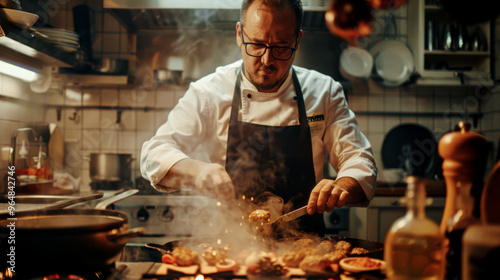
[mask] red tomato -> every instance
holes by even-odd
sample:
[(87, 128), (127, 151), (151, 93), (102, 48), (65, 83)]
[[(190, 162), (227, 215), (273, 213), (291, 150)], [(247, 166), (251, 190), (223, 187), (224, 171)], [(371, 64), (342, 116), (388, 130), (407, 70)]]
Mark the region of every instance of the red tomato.
[(162, 257), (162, 262), (168, 264), (175, 264), (176, 260), (174, 259), (176, 258), (169, 254), (164, 254)]

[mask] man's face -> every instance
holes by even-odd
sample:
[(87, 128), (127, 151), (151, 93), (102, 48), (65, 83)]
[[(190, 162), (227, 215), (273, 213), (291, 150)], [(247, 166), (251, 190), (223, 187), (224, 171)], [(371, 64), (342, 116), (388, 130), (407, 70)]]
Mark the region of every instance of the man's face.
[(267, 46), (273, 46), (298, 47), (303, 32), (295, 33), (295, 15), (291, 8), (283, 11), (279, 11), (263, 5), (259, 1), (255, 1), (247, 10), (244, 24), (238, 23), (236, 27), (237, 29), (237, 44), (241, 49), (244, 65), (244, 73), (259, 91), (266, 92), (275, 92), (287, 77), (294, 58), (295, 52), (289, 60), (276, 60), (271, 54), (271, 49), (267, 49), (265, 53), (262, 57), (253, 57), (247, 54), (241, 36), (243, 36), (245, 43), (256, 43), (263, 44)]

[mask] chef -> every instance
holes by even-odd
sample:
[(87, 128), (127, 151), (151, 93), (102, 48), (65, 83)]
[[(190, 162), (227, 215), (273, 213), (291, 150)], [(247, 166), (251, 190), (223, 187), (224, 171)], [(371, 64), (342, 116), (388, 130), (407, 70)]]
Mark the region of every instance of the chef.
[[(242, 60), (217, 68), (215, 72), (191, 83), (188, 90), (168, 116), (168, 121), (159, 128), (155, 136), (143, 144), (141, 159), (141, 172), (158, 191), (172, 192), (184, 187), (195, 188), (205, 195), (223, 201), (238, 199), (250, 199), (255, 202), (265, 201), (271, 195), (279, 196), (292, 208), (308, 205), (308, 214), (300, 222), (301, 230), (320, 233), (325, 229), (321, 213), (331, 211), (336, 207), (370, 200), (373, 195), (377, 170), (369, 142), (359, 129), (353, 113), (348, 107), (341, 85), (330, 77), (314, 71), (292, 65), (303, 35), (301, 27), (303, 10), (300, 0), (243, 0), (240, 19), (236, 26), (236, 41), (241, 50)], [(336, 180), (323, 179), (326, 152), (337, 174)]]

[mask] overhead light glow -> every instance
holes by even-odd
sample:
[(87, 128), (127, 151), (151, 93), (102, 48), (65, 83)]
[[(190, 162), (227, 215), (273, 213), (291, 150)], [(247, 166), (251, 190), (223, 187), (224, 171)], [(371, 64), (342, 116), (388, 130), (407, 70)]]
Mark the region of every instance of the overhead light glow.
[(28, 82), (32, 82), (36, 80), (37, 80), (38, 76), (39, 76), (37, 72), (21, 67), (17, 65), (13, 64), (3, 61), (0, 60), (0, 73), (14, 77), (22, 80)]

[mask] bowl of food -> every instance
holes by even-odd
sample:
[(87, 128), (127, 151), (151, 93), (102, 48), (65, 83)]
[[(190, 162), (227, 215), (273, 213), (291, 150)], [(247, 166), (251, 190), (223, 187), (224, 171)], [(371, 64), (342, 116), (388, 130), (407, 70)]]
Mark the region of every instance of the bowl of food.
[(340, 266), (343, 270), (355, 273), (362, 272), (378, 270), (382, 270), (385, 269), (385, 261), (368, 257), (348, 257), (350, 258), (345, 258), (340, 261)]

